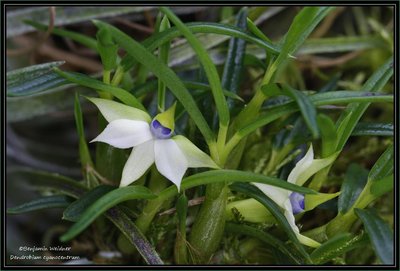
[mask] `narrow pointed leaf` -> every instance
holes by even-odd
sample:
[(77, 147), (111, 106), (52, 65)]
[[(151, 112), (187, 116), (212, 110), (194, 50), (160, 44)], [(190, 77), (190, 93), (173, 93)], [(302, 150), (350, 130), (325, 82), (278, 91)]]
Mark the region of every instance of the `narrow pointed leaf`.
[(87, 189), (83, 184), (76, 181), (70, 178), (54, 173), (50, 173), (42, 171), (35, 170), (27, 168), (18, 168), (9, 171), (10, 178), (22, 178), (23, 182), (27, 184), (31, 187), (38, 189), (38, 188), (45, 189), (50, 189), (61, 193), (75, 198), (83, 194)]
[(310, 100), (307, 95), (304, 94), (300, 91), (294, 89), (287, 85), (283, 85), (282, 89), (285, 94), (294, 99), (297, 104), (305, 122), (309, 129), (313, 138), (315, 139), (318, 138), (319, 134), (319, 130), (317, 122), (317, 113), (314, 105)]
[(115, 189), (115, 187), (104, 185), (100, 185), (84, 194), (77, 200), (72, 203), (64, 210), (63, 215), (63, 219), (74, 222), (78, 221), (83, 212), (97, 200), (101, 197), (105, 195), (107, 193)]
[(392, 123), (375, 123), (359, 122), (356, 126), (352, 133), (352, 136), (387, 136), (389, 137), (394, 136), (394, 127)]
[(391, 175), (389, 175), (380, 180), (373, 182), (370, 188), (370, 193), (376, 198), (377, 198), (388, 192), (392, 191), (394, 187), (394, 178), (393, 174)]
[(341, 189), (341, 193), (339, 197), (338, 204), (338, 211), (344, 214), (351, 208), (357, 199), (367, 182), (368, 175), (368, 171), (364, 168), (357, 164), (351, 164), (347, 170), (344, 179)]
[(68, 206), (71, 202), (72, 201), (70, 197), (60, 195), (57, 195), (53, 196), (48, 196), (39, 198), (8, 209), (7, 210), (7, 214), (19, 214), (31, 212), (41, 210), (53, 208), (63, 208)]
[(383, 264), (392, 265), (394, 264), (394, 245), (393, 232), (391, 228), (376, 214), (372, 210), (355, 209), (355, 212), (364, 224), (365, 229), (369, 236), (372, 245), (377, 255)]
[(368, 178), (370, 181), (378, 181), (382, 179), (387, 176), (392, 174), (394, 169), (394, 156), (393, 152), (394, 150), (393, 145), (390, 145), (385, 151), (379, 158), (371, 169), (369, 173)]
[(84, 129), (82, 112), (80, 104), (79, 97), (78, 93), (75, 93), (74, 113), (76, 126), (78, 134), (79, 140), (79, 155), (82, 169), (85, 173), (88, 166), (93, 167), (93, 163), (92, 160), (86, 140), (85, 135)]
[(106, 194), (93, 203), (80, 217), (80, 218), (65, 234), (60, 237), (60, 240), (64, 242), (70, 240), (79, 234), (84, 230), (99, 216), (112, 207), (124, 201), (135, 199), (151, 199), (156, 197), (151, 191), (144, 187), (140, 186), (130, 186), (126, 187), (118, 188)]
[(216, 68), (214, 64), (209, 56), (207, 52), (199, 41), (189, 29), (185, 25), (170, 9), (163, 7), (159, 8), (163, 13), (167, 15), (171, 22), (173, 22), (179, 30), (185, 37), (192, 47), (196, 53), (198, 58), (201, 63), (206, 74), (212, 91), (219, 117), (219, 120), (222, 125), (227, 126), (229, 122), (230, 116), (228, 108), (227, 103), (223, 94), (222, 89), (221, 82)]
[(62, 71), (58, 69), (55, 69), (55, 72), (69, 81), (92, 89), (104, 92), (110, 93), (117, 98), (127, 105), (135, 107), (145, 111), (144, 107), (137, 98), (125, 90), (114, 86), (109, 85), (85, 75), (77, 73), (67, 72)]
[[(72, 40), (77, 42), (89, 48), (97, 51), (97, 44), (96, 40), (90, 37), (76, 32), (63, 29), (62, 28), (54, 27), (51, 32), (51, 33), (62, 37), (69, 38)], [(48, 26), (31, 20), (26, 20), (23, 22), (37, 29), (43, 31), (48, 31)]]
[[(341, 150), (344, 146), (362, 116), (370, 104), (371, 103), (353, 103), (355, 104), (350, 104), (342, 114), (336, 124), (336, 128), (340, 128), (341, 133), (338, 133), (338, 140), (336, 146), (336, 150)], [(362, 88), (362, 92), (376, 92), (380, 91), (392, 76), (393, 72), (393, 61), (391, 57), (369, 78)]]
[[(239, 28), (235, 26), (231, 25), (218, 23), (208, 22), (196, 22), (192, 23), (187, 23), (186, 26), (194, 33), (206, 33), (224, 35), (242, 39), (248, 42), (253, 43), (258, 46), (262, 48), (270, 53), (275, 55), (279, 53), (279, 49), (275, 45), (270, 42), (263, 40), (253, 36)], [(177, 27), (172, 27), (165, 31), (155, 34), (154, 34), (143, 42), (142, 45), (148, 49), (149, 51), (153, 51), (164, 43), (169, 42), (175, 38), (179, 37), (181, 34)], [(134, 58), (128, 55), (122, 59), (121, 64), (124, 68), (124, 70), (128, 70), (133, 67), (136, 62)]]
[(335, 151), (335, 143), (337, 139), (337, 136), (335, 126), (331, 118), (323, 114), (319, 114), (317, 117), (317, 122), (321, 133), (322, 149), (322, 157), (326, 157), (334, 153)]
[(349, 233), (344, 233), (334, 237), (323, 244), (311, 253), (311, 258), (314, 264), (324, 264), (330, 261), (336, 257), (339, 257), (345, 253), (354, 249), (362, 247), (368, 244), (368, 240), (366, 234), (361, 234), (355, 236)]
[(46, 91), (63, 85), (68, 84), (68, 81), (54, 72), (52, 68), (60, 66), (66, 62), (64, 61), (56, 61), (58, 62), (53, 62), (30, 66), (23, 68), (7, 72), (7, 97), (14, 97), (30, 95)]
[(126, 211), (121, 208), (117, 207), (113, 207), (106, 212), (105, 215), (110, 221), (114, 223), (127, 238), (136, 248), (148, 265), (160, 265), (164, 264), (160, 257), (150, 242), (146, 238), (143, 233), (139, 230), (135, 224), (129, 216)]
[[(246, 51), (246, 41), (241, 39), (235, 38), (231, 38), (229, 44), (227, 56), (225, 63), (221, 81), (222, 88), (227, 89), (236, 94), (239, 88), (242, 77), (242, 73), (244, 62), (244, 58)], [(246, 21), (248, 10), (247, 12), (247, 8), (242, 8), (236, 16), (236, 26), (246, 31), (247, 19)], [(228, 100), (228, 104), (231, 110), (234, 105), (233, 101)]]

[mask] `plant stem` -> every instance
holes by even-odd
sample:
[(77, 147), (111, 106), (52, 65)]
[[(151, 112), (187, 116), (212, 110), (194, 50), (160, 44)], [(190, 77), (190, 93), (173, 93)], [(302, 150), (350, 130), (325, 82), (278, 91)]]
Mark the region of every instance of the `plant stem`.
[[(156, 198), (156, 199), (148, 201), (142, 212), (135, 222), (136, 225), (141, 231), (144, 235), (146, 233), (154, 217), (165, 202), (166, 198)], [(152, 192), (157, 193), (163, 190), (168, 186), (169, 182), (162, 176), (161, 176), (154, 166), (152, 168), (151, 178), (149, 182), (149, 188)]]
[(113, 76), (111, 83), (111, 85), (116, 86), (118, 86), (122, 80), (125, 73), (122, 67), (123, 66), (118, 66)]

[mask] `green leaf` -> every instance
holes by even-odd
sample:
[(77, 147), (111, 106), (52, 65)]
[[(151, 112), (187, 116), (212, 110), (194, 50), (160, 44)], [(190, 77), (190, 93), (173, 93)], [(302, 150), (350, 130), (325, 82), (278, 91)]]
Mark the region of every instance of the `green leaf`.
[(80, 219), (63, 235), (59, 238), (63, 243), (70, 240), (79, 234), (84, 230), (99, 216), (112, 207), (124, 201), (135, 199), (151, 199), (156, 197), (150, 190), (145, 187), (139, 186), (128, 186), (126, 187), (118, 188), (106, 194), (93, 203), (80, 217)]
[[(149, 81), (137, 87), (132, 90), (132, 91), (137, 97), (141, 96), (153, 90), (157, 84), (157, 82), (155, 81)], [(206, 92), (211, 91), (211, 89), (209, 85), (204, 83), (191, 81), (182, 81), (185, 87), (188, 89), (198, 90), (201, 94)], [(225, 96), (239, 101), (244, 102), (244, 101), (241, 97), (234, 93), (230, 91), (223, 89), (223, 92)], [(193, 93), (193, 97), (197, 94)]]
[[(236, 26), (218, 23), (204, 22), (198, 22), (194, 23), (187, 23), (186, 26), (194, 33), (204, 33), (217, 34), (229, 36), (242, 39), (248, 42), (254, 43), (256, 45), (273, 54), (278, 54), (279, 50), (271, 43), (255, 37), (249, 34)], [(163, 44), (163, 43), (168, 42), (182, 35), (176, 27), (172, 27), (167, 30), (153, 35), (149, 38), (145, 40), (142, 44), (145, 47), (150, 51), (154, 50)], [(129, 70), (135, 63), (135, 59), (128, 55), (122, 59), (121, 64), (124, 68), (125, 71)], [(221, 43), (225, 38), (220, 40)]]
[(356, 164), (350, 164), (346, 172), (343, 183), (341, 187), (341, 193), (338, 200), (338, 211), (343, 214), (347, 213), (356, 201), (367, 182), (368, 175), (368, 171), (360, 165)]
[(176, 208), (178, 220), (176, 237), (174, 251), (174, 257), (177, 264), (188, 264), (188, 253), (186, 235), (186, 226), (188, 206), (188, 200), (184, 192), (178, 199), (176, 203)]
[(255, 199), (261, 203), (269, 210), (271, 214), (273, 214), (279, 224), (287, 234), (289, 238), (293, 243), (297, 249), (306, 260), (307, 263), (310, 262), (310, 257), (301, 244), (297, 238), (296, 234), (295, 234), (290, 225), (283, 214), (280, 207), (273, 201), (263, 193), (259, 189), (253, 185), (244, 183), (236, 183), (231, 185), (230, 184), (230, 188), (235, 191), (240, 192)]
[(263, 40), (268, 42), (272, 42), (257, 26), (250, 18), (247, 18), (247, 26), (250, 32), (259, 38)]
[[(89, 190), (81, 184), (69, 178), (55, 174), (27, 169), (19, 168), (10, 170), (8, 173), (10, 177), (17, 177), (17, 175), (30, 185), (37, 188), (42, 188), (55, 190), (75, 198), (79, 198)], [(113, 222), (136, 248), (148, 264), (163, 264), (157, 253), (141, 232), (137, 228), (131, 218), (119, 207), (111, 207), (105, 214), (106, 217)]]
[(392, 137), (394, 134), (394, 128), (392, 123), (376, 123), (358, 122), (351, 135), (354, 136), (387, 136)]
[(304, 7), (296, 16), (293, 21), (284, 39), (280, 54), (278, 58), (285, 57), (289, 56), (295, 53), (297, 50), (304, 42), (318, 24), (334, 7)]
[(335, 126), (331, 118), (323, 114), (319, 114), (317, 117), (317, 121), (319, 129), (321, 133), (322, 151), (322, 157), (326, 157), (334, 153), (335, 151), (335, 143), (337, 139), (337, 136)]
[(298, 106), (305, 122), (309, 129), (311, 133), (313, 138), (315, 139), (319, 137), (319, 130), (317, 122), (317, 115), (316, 110), (314, 105), (310, 100), (307, 95), (304, 94), (300, 91), (296, 90), (285, 84), (283, 86), (281, 83), (283, 93), (294, 99)]
[(121, 208), (117, 207), (113, 207), (106, 212), (105, 216), (116, 225), (131, 243), (135, 246), (138, 251), (143, 257), (147, 264), (152, 265), (163, 265), (163, 262), (154, 248), (144, 235), (137, 227), (129, 216), (126, 211)]
[(86, 172), (88, 167), (88, 166), (93, 167), (93, 163), (92, 160), (86, 140), (84, 130), (83, 119), (82, 112), (80, 104), (79, 97), (78, 93), (75, 93), (74, 113), (76, 126), (79, 138), (79, 155), (83, 171)]
[(64, 210), (63, 215), (63, 219), (74, 222), (78, 221), (84, 211), (90, 206), (98, 199), (114, 189), (116, 188), (111, 186), (105, 185), (100, 185), (84, 194), (77, 200), (72, 203)]
[(58, 69), (55, 69), (55, 72), (69, 81), (89, 88), (103, 92), (110, 93), (117, 98), (127, 105), (135, 107), (145, 111), (147, 111), (137, 98), (125, 90), (117, 87), (109, 85), (85, 75), (77, 73), (67, 72), (62, 71)]
[[(242, 73), (244, 62), (244, 58), (246, 51), (246, 41), (241, 39), (235, 38), (231, 38), (228, 49), (227, 57), (225, 63), (221, 81), (222, 88), (227, 89), (236, 94), (238, 91), (242, 77)], [(247, 12), (247, 8), (242, 8), (239, 12), (236, 17), (236, 25), (245, 31), (247, 22), (246, 20), (248, 11)], [(234, 105), (234, 102), (228, 99), (228, 105), (231, 110)]]
[[(336, 146), (336, 150), (341, 150), (344, 146), (362, 116), (370, 104), (371, 103), (353, 103), (355, 104), (350, 104), (342, 114), (336, 124), (338, 132), (338, 140)], [(380, 91), (390, 78), (393, 73), (393, 61), (391, 57), (390, 59), (383, 64), (367, 81), (363, 86), (361, 90), (365, 93), (368, 92), (376, 92)]]
[(53, 68), (64, 64), (66, 61), (56, 61), (58, 62), (53, 62), (30, 66), (12, 71), (7, 73), (7, 97), (13, 97), (30, 95), (38, 93), (55, 88), (59, 86), (64, 85), (69, 82), (57, 74), (53, 71)]
[(117, 43), (139, 62), (150, 70), (160, 79), (161, 79), (182, 104), (185, 108), (203, 135), (207, 143), (210, 143), (214, 141), (214, 135), (201, 113), (192, 97), (179, 78), (173, 71), (137, 42), (113, 26), (97, 21), (96, 24), (99, 27), (109, 27), (113, 36)]
[(394, 162), (393, 151), (394, 150), (393, 145), (390, 145), (385, 151), (379, 158), (371, 169), (368, 176), (368, 179), (373, 182), (378, 181), (389, 175), (393, 173), (394, 166)]
[(319, 265), (324, 264), (333, 260), (334, 258), (339, 257), (345, 253), (354, 249), (362, 247), (367, 245), (368, 240), (365, 234), (361, 234), (355, 236), (349, 233), (342, 233), (330, 239), (312, 252), (310, 256), (314, 264)]
[(31, 187), (38, 189), (38, 188), (45, 189), (50, 189), (69, 196), (76, 198), (82, 195), (87, 189), (84, 185), (74, 180), (64, 176), (54, 173), (50, 173), (42, 171), (25, 168), (16, 168), (9, 171), (8, 174), (10, 174), (10, 178), (21, 178), (23, 181), (25, 183)]
[(376, 214), (371, 210), (356, 209), (355, 210), (356, 215), (360, 218), (364, 225), (365, 229), (368, 234), (373, 247), (377, 255), (383, 264), (392, 265), (394, 264), (394, 247), (393, 232), (391, 228)]
[(370, 193), (376, 198), (377, 198), (388, 192), (392, 191), (394, 187), (394, 178), (393, 173), (392, 175), (388, 175), (382, 179), (377, 181), (373, 182), (370, 188)]
[[(358, 102), (372, 102), (393, 101), (393, 95), (372, 95), (372, 96), (367, 93), (362, 92), (346, 91), (330, 91), (332, 92), (321, 93), (308, 96), (311, 102), (316, 106), (320, 106), (325, 105)], [(244, 127), (239, 130), (237, 134), (241, 137), (245, 136), (257, 129), (283, 116), (297, 111), (298, 109), (296, 105), (292, 102), (288, 102), (272, 108), (271, 108), (257, 119), (251, 123)], [(350, 117), (348, 114), (348, 118)], [(339, 136), (339, 130), (338, 133)]]
[(41, 210), (53, 208), (63, 208), (68, 206), (71, 202), (71, 198), (70, 198), (66, 196), (56, 195), (54, 196), (48, 196), (33, 200), (29, 202), (10, 208), (7, 209), (7, 214), (19, 214), (31, 212)]
[[(160, 112), (164, 112), (165, 108), (165, 97), (166, 87), (163, 81), (159, 80), (158, 81), (158, 108)], [(159, 57), (161, 61), (167, 65), (168, 65), (169, 52), (170, 48), (170, 43), (165, 43), (159, 47)], [(164, 15), (163, 19), (161, 20), (159, 28), (159, 32), (165, 31), (166, 30), (170, 28), (170, 24), (168, 18)]]
[(225, 226), (225, 231), (232, 233), (241, 234), (255, 238), (276, 249), (277, 249), (290, 258), (294, 263), (299, 264), (304, 263), (288, 248), (286, 244), (272, 235), (266, 232), (251, 226), (246, 225), (242, 224), (236, 224), (227, 222)]
[(117, 62), (118, 45), (114, 44), (112, 37), (108, 30), (109, 29), (104, 28), (103, 29), (99, 29), (96, 36), (97, 38), (97, 45), (98, 51), (100, 55), (103, 66), (104, 71), (110, 71), (116, 68)]
[[(72, 31), (65, 30), (60, 28), (54, 27), (51, 32), (53, 34), (63, 37), (68, 38), (81, 44), (87, 47), (96, 51), (97, 51), (97, 41), (94, 39), (85, 35)], [(34, 21), (28, 20), (24, 20), (24, 24), (25, 23), (39, 30), (46, 31), (48, 30), (48, 26)]]
[(375, 36), (348, 36), (344, 37), (335, 37), (312, 39), (307, 40), (303, 45), (298, 51), (299, 55), (311, 54), (328, 53), (334, 53), (363, 50), (377, 48), (385, 48), (385, 44), (382, 40)]
[[(111, 18), (123, 15), (129, 13), (135, 13), (138, 17), (143, 11), (155, 9), (157, 7), (141, 6), (76, 6), (56, 6), (56, 14), (54, 23), (56, 26), (65, 25), (87, 21), (94, 18), (102, 18), (109, 17)], [(7, 19), (7, 38), (29, 32), (33, 29), (32, 28), (22, 23), (25, 19), (33, 20), (45, 24), (49, 22), (49, 7), (43, 6), (34, 6), (13, 10), (9, 10), (6, 15)]]
[(296, 52), (310, 34), (321, 20), (334, 8), (330, 7), (304, 7), (296, 16), (291, 24), (291, 25), (282, 42), (281, 51), (277, 58), (273, 63), (268, 72), (264, 78), (264, 83), (270, 83), (272, 76), (274, 76), (276, 70), (280, 68), (285, 61)]
[(201, 63), (206, 74), (211, 88), (214, 99), (219, 117), (220, 125), (227, 127), (229, 122), (230, 116), (229, 111), (225, 97), (224, 97), (220, 80), (217, 70), (214, 64), (210, 58), (207, 52), (202, 45), (194, 35), (176, 15), (169, 9), (165, 7), (160, 7), (160, 9), (163, 13), (167, 15), (170, 20), (174, 23), (179, 30), (185, 37), (192, 47), (196, 53), (198, 58)]

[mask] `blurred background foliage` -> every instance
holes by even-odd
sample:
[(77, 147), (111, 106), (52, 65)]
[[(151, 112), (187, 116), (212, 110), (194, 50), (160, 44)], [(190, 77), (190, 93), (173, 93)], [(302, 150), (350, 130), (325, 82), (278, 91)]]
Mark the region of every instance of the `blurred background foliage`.
[[(384, 6), (338, 7), (323, 20), (295, 56), (279, 74), (279, 81), (285, 82), (297, 89), (327, 91), (339, 89), (358, 90), (367, 78), (393, 54), (393, 8)], [(102, 67), (100, 58), (95, 51), (69, 39), (35, 29), (22, 21), (28, 20), (81, 33), (94, 38), (97, 30), (90, 20), (98, 17), (112, 24), (138, 41), (142, 41), (154, 33), (157, 7), (97, 7), (65, 6), (50, 7), (8, 6), (7, 11), (7, 72), (37, 64), (59, 61), (62, 69), (84, 73), (96, 77), (101, 75)], [(78, 150), (78, 137), (75, 127), (73, 111), (75, 92), (90, 93), (88, 89), (64, 82), (58, 78), (52, 78), (49, 70), (45, 70), (48, 80), (44, 83), (33, 78), (28, 85), (10, 84), (7, 90), (7, 171), (18, 165), (61, 174), (77, 179), (81, 178)], [(63, 215), (57, 210), (7, 217), (7, 253), (17, 254), (20, 245), (57, 244), (59, 234), (65, 231), (67, 225), (58, 219)], [(352, 137), (335, 165), (330, 183), (325, 184), (328, 193), (338, 191), (349, 164), (353, 163), (369, 169), (391, 141), (389, 137)], [(302, 8), (297, 6), (283, 7), (249, 7), (249, 16), (268, 38), (276, 43), (286, 33), (295, 15)], [(226, 250), (215, 257), (227, 264), (268, 262), (269, 251), (253, 238), (241, 240), (234, 236), (224, 239)], [(271, 148), (271, 141), (278, 141), (280, 134), (293, 128), (294, 119), (269, 125), (267, 133), (262, 132), (249, 138), (248, 149), (240, 164), (243, 169), (254, 170), (268, 158), (261, 150)], [(171, 47), (169, 63), (183, 80), (201, 81), (204, 76), (199, 70), (199, 62), (187, 42), (182, 39), (175, 39)], [(265, 51), (249, 42), (246, 49), (242, 82), (237, 94), (248, 102), (253, 89), (265, 72)], [(220, 22), (233, 23), (240, 6), (211, 6), (205, 7), (181, 6), (171, 8), (185, 22)], [(221, 72), (226, 59), (229, 37), (220, 35), (203, 33), (197, 35)], [(369, 264), (378, 263), (371, 247), (366, 247), (331, 259), (332, 264)], [(13, 206), (35, 198), (35, 193), (26, 189), (16, 177), (7, 182), (7, 206)], [(312, 228), (333, 218), (336, 203), (332, 201), (305, 215), (303, 228)], [(378, 104), (371, 105), (363, 119), (365, 121), (386, 122), (393, 119), (393, 106)], [(75, 239), (72, 244), (79, 255), (91, 255), (94, 262), (101, 263), (108, 258), (98, 254), (97, 248), (106, 246)], [(82, 100), (87, 140), (97, 136), (97, 110)], [(160, 216), (151, 227), (151, 241), (159, 243), (160, 236), (167, 235), (175, 226), (173, 221)], [(373, 203), (380, 216), (393, 226), (393, 193)], [(151, 81), (153, 75), (147, 74), (141, 79), (136, 71), (123, 81), (125, 89), (138, 88), (137, 82)], [(141, 96), (152, 113), (156, 111), (156, 92), (149, 91)], [(128, 242), (114, 230), (106, 234), (109, 239), (117, 238), (119, 243)], [(337, 108), (326, 107), (325, 112), (334, 116), (338, 115)], [(159, 247), (162, 258), (167, 259), (172, 255), (162, 255), (172, 250)], [(202, 108), (206, 114), (208, 108), (208, 100), (204, 98)], [(185, 118), (177, 129), (185, 129), (188, 124)], [(389, 83), (383, 92), (394, 93)], [(361, 227), (360, 221), (353, 227)], [(171, 246), (162, 242), (159, 246)], [(316, 216), (322, 221), (313, 221)]]

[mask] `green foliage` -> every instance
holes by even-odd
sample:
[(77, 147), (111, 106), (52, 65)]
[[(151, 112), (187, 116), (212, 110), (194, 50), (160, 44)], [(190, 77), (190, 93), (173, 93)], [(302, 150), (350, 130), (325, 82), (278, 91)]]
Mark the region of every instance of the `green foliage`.
[(69, 197), (65, 196), (56, 195), (54, 196), (47, 196), (27, 202), (17, 206), (10, 208), (7, 209), (7, 214), (21, 214), (35, 211), (48, 209), (53, 208), (64, 208), (68, 206), (70, 204), (71, 200)]
[(377, 215), (371, 210), (366, 209), (366, 210), (359, 209), (355, 209), (355, 212), (362, 221), (367, 232), (374, 249), (376, 253), (379, 257), (382, 263), (390, 265), (394, 264), (394, 244), (393, 233), (389, 226)]
[[(393, 40), (391, 36), (390, 8), (358, 8), (310, 6), (301, 8), (259, 7), (225, 7), (219, 11), (210, 9), (203, 14), (209, 22), (186, 22), (194, 18), (196, 7), (148, 7), (149, 11), (159, 9), (158, 15), (145, 11), (147, 26), (137, 24), (139, 16), (143, 17), (144, 7), (83, 9), (81, 14), (62, 14), (69, 7), (58, 7), (54, 26), (44, 25), (44, 9), (10, 13), (10, 37), (26, 31), (15, 24), (15, 20), (24, 17), (25, 23), (44, 33), (43, 37), (50, 39), (55, 35), (61, 37), (47, 44), (56, 47), (68, 40), (68, 44), (57, 52), (70, 51), (64, 60), (80, 55), (96, 58), (103, 66), (102, 80), (73, 65), (65, 66), (81, 73), (59, 70), (64, 61), (50, 62), (7, 72), (7, 120), (13, 133), (9, 143), (12, 163), (21, 161), (33, 167), (47, 167), (36, 162), (32, 150), (39, 156), (46, 156), (45, 142), (36, 146), (35, 130), (61, 118), (75, 117), (76, 131), (65, 130), (66, 137), (78, 145), (79, 151), (60, 149), (73, 155), (71, 177), (27, 168), (9, 168), (6, 177), (24, 188), (38, 190), (42, 197), (7, 210), (8, 214), (19, 214), (51, 208), (64, 208), (62, 219), (75, 222), (60, 239), (65, 242), (75, 239), (71, 244), (87, 243), (97, 250), (119, 248), (124, 257), (111, 259), (119, 263), (160, 265), (164, 264), (317, 264), (377, 263), (393, 264), (393, 235), (391, 227), (393, 208), (389, 203), (391, 197), (381, 197), (394, 189), (393, 99)], [(105, 143), (87, 144), (85, 133), (92, 138), (108, 125), (102, 115), (80, 102), (78, 98), (95, 90), (101, 98), (97, 103), (124, 103), (114, 117), (124, 116), (123, 110), (133, 110), (146, 121), (176, 101), (175, 134), (186, 137), (218, 164), (218, 170), (192, 168), (199, 162), (193, 157), (187, 157), (178, 165), (187, 168), (179, 189), (160, 174), (162, 163), (155, 158), (155, 165), (131, 186), (117, 188), (130, 150), (119, 149)], [(282, 209), (279, 195), (270, 198), (251, 183), (265, 184), (293, 192), (284, 201), (295, 209), (296, 201), (304, 197), (304, 211), (291, 220)], [(133, 25), (125, 18), (109, 23), (92, 20), (97, 29), (96, 40), (91, 23), (82, 28), (59, 26), (131, 11)], [(312, 181), (301, 186), (286, 181), (295, 167), (301, 171), (296, 181), (304, 182), (316, 172)], [(306, 163), (299, 155), (311, 144), (314, 148), (314, 158)], [(307, 237), (320, 242), (306, 249)], [(367, 208), (372, 202), (382, 218)], [(188, 16), (179, 17), (175, 14), (189, 11)], [(211, 23), (213, 16), (224, 21)], [(14, 47), (13, 40), (9, 39), (6, 46)], [(114, 25), (124, 24), (124, 32)], [(56, 161), (49, 163), (57, 172)], [(69, 110), (53, 116), (48, 113)], [(136, 35), (143, 28), (147, 35)], [(63, 145), (62, 139), (56, 139), (56, 144)], [(80, 51), (82, 45), (90, 49)], [(37, 41), (39, 46), (48, 41)]]
[(53, 71), (53, 68), (64, 64), (66, 61), (59, 61), (36, 65), (35, 65), (20, 69), (15, 70), (7, 73), (7, 96), (10, 97), (26, 96), (46, 91), (68, 83), (68, 81), (64, 79)]

